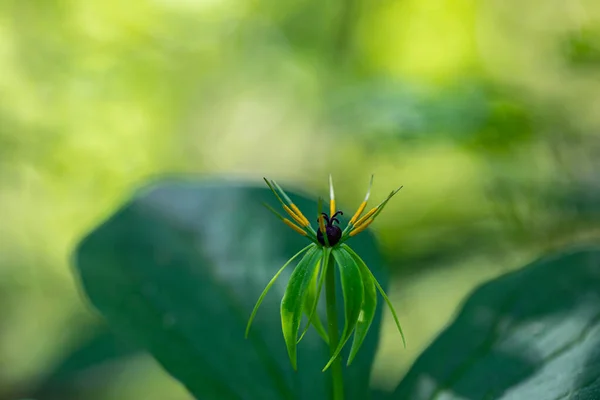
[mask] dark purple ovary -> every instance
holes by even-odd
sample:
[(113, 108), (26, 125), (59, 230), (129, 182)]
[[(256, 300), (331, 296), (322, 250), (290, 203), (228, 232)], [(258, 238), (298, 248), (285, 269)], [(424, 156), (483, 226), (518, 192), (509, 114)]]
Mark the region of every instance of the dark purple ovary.
[[(326, 230), (328, 242), (330, 247), (334, 246), (338, 243), (341, 238), (342, 234), (342, 230), (338, 226), (332, 225), (328, 225), (330, 226), (326, 226)], [(321, 245), (325, 245), (324, 238), (321, 230), (317, 230), (317, 239)]]

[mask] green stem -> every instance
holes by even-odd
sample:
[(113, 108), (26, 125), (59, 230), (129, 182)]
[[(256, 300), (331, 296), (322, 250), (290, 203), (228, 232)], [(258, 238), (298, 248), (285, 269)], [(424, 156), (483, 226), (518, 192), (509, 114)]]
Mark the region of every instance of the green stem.
[[(335, 281), (335, 261), (333, 255), (330, 254), (325, 280), (326, 294), (327, 314), (329, 341), (330, 355), (333, 356), (338, 346), (339, 340), (339, 336), (336, 304)], [(344, 396), (343, 391), (343, 380), (341, 359), (341, 355), (338, 356), (331, 366), (333, 389), (333, 400), (343, 400)]]

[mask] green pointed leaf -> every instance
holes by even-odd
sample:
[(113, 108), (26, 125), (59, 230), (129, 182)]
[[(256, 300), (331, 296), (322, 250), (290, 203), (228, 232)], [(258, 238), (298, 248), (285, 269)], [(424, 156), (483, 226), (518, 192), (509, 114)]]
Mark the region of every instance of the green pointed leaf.
[(342, 251), (340, 247), (331, 249), (340, 273), (340, 277), (344, 301), (345, 317), (343, 330), (338, 347), (333, 355), (323, 370), (328, 369), (332, 362), (338, 357), (341, 350), (350, 337), (359, 319), (364, 298), (364, 288), (360, 270), (353, 258), (348, 256), (346, 252)]
[(364, 300), (361, 309), (361, 313), (357, 323), (350, 353), (347, 364), (350, 365), (365, 339), (375, 315), (377, 307), (377, 292), (374, 280), (369, 271), (368, 267), (360, 257), (356, 253), (347, 251), (348, 246), (344, 243), (341, 248), (347, 255), (349, 257), (353, 258), (360, 270), (364, 288)]
[(287, 288), (282, 300), (280, 309), (281, 317), (282, 329), (288, 352), (293, 368), (297, 369), (297, 345), (298, 333), (303, 312), (305, 305), (307, 293), (319, 260), (323, 254), (316, 245), (310, 248), (296, 267), (290, 278)]
[(328, 334), (323, 325), (317, 312), (318, 303), (322, 292), (329, 260), (329, 255), (332, 248), (324, 247), (322, 249), (323, 255), (321, 259), (320, 266), (317, 268), (313, 277), (307, 298), (305, 311), (308, 319), (306, 326), (303, 331), (298, 342), (300, 342), (312, 324), (314, 326), (318, 333), (326, 343), (329, 343), (329, 339)]
[[(287, 260), (308, 244), (308, 240), (290, 229), (263, 207), (263, 201), (274, 205), (277, 201), (268, 187), (260, 182), (250, 184), (209, 180), (169, 179), (144, 188), (81, 241), (76, 252), (75, 269), (85, 294), (115, 332), (152, 355), (163, 368), (199, 399), (227, 398), (312, 400), (330, 398), (329, 375), (320, 371), (330, 357), (328, 345), (311, 328), (298, 346), (299, 371), (295, 372), (291, 365), (281, 330), (280, 305), (293, 265), (284, 270), (263, 299), (246, 340), (244, 336), (249, 316), (266, 285)], [(351, 366), (343, 369), (346, 400), (362, 400), (368, 398), (370, 373), (379, 340), (382, 310), (381, 301), (369, 333)], [(388, 277), (372, 234), (367, 229), (352, 246), (360, 254), (382, 285), (386, 288)], [(305, 215), (317, 215), (317, 202), (288, 189), (290, 196)], [(338, 304), (343, 304), (342, 289), (337, 287)], [(342, 350), (341, 356), (346, 360), (350, 345)], [(339, 312), (339, 325), (343, 326), (343, 314)]]

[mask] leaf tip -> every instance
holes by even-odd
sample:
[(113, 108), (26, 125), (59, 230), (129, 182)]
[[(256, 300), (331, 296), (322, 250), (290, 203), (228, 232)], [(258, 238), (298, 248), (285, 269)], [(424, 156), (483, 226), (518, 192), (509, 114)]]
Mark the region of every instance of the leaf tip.
[(323, 369), (322, 372), (325, 372), (333, 363), (339, 356), (340, 358), (340, 352), (341, 348), (338, 347), (339, 350), (335, 352)]
[[(354, 342), (353, 344), (346, 364), (348, 367), (353, 361), (358, 353), (359, 350), (362, 344), (362, 342), (360, 345), (356, 346)], [(355, 340), (356, 338), (356, 333), (355, 335)]]

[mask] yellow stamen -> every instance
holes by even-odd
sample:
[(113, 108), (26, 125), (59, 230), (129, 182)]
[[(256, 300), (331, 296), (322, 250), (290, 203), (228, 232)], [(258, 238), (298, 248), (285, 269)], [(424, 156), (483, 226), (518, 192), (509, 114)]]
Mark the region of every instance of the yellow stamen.
[(287, 206), (285, 205), (283, 205), (284, 210), (291, 216), (293, 220), (301, 226), (305, 226), (305, 222), (295, 213)]
[(370, 211), (357, 221), (356, 224), (353, 225), (357, 228), (358, 228), (370, 217), (379, 209), (379, 206), (372, 208)]
[(360, 215), (364, 210), (367, 204), (367, 201), (363, 201), (360, 205), (358, 209), (350, 221), (351, 224), (354, 224), (357, 219), (358, 219)]
[(306, 226), (310, 225), (310, 224), (307, 218), (306, 218), (295, 204), (291, 203), (290, 206), (290, 207), (299, 218), (301, 219), (303, 223), (300, 225)]
[(326, 232), (324, 218), (323, 214), (318, 217), (319, 228), (322, 233), (325, 234)]
[(373, 221), (375, 219), (371, 219), (369, 220), (358, 227), (351, 231), (350, 236), (352, 237), (360, 233), (366, 229)]
[(297, 232), (304, 236), (308, 235), (307, 234), (305, 231), (286, 218), (285, 219), (284, 217), (283, 222)]

